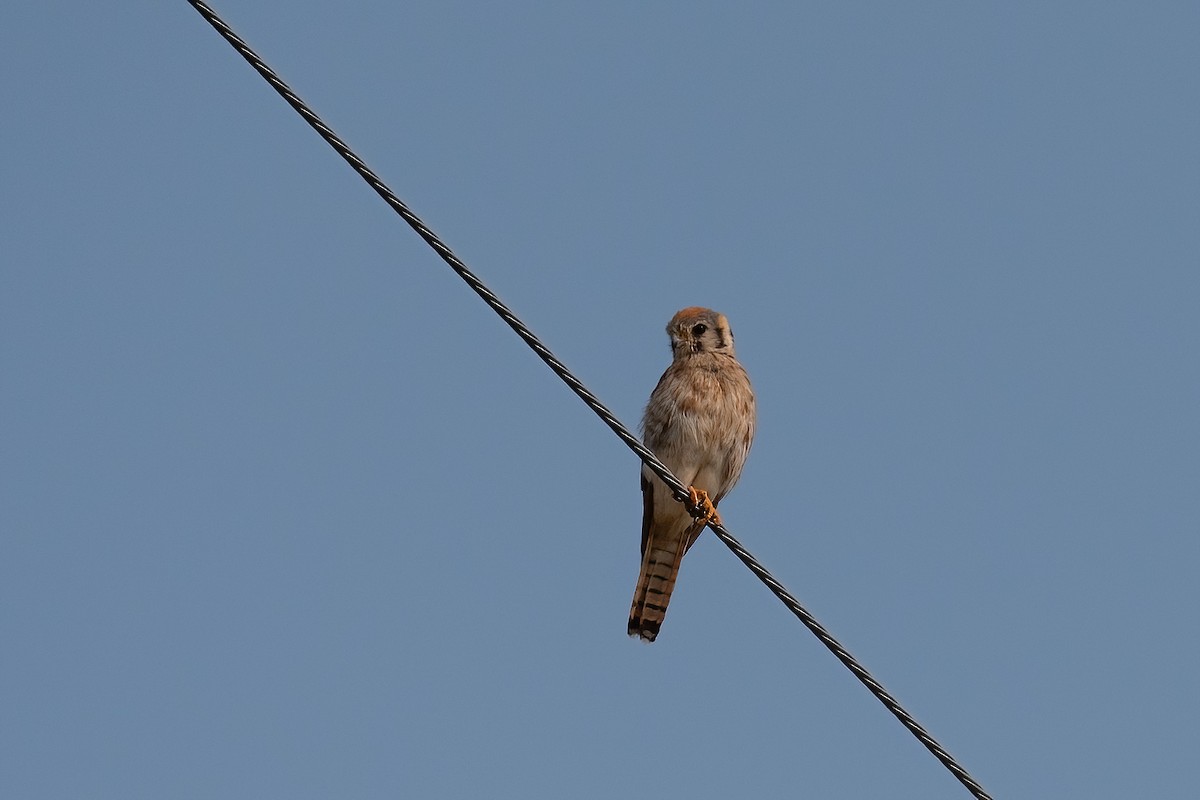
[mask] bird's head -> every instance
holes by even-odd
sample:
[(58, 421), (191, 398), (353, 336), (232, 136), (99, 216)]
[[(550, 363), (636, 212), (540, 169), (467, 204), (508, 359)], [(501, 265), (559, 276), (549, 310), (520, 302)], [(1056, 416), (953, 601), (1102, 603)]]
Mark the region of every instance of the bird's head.
[(710, 309), (699, 307), (688, 307), (676, 313), (667, 326), (667, 332), (670, 338), (672, 354), (677, 359), (699, 353), (716, 353), (734, 356), (734, 340), (728, 321), (724, 315)]

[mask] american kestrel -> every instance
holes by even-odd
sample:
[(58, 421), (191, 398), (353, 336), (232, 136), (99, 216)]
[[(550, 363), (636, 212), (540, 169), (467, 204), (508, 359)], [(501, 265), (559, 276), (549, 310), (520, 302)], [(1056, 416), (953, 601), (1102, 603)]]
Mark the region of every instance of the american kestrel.
[(642, 562), (628, 624), (628, 634), (653, 642), (659, 632), (684, 555), (716, 512), (716, 506), (738, 481), (750, 449), (756, 425), (755, 399), (747, 373), (735, 358), (733, 336), (725, 316), (709, 309), (691, 306), (678, 312), (667, 326), (673, 359), (649, 398), (642, 423), (643, 441), (691, 491), (690, 508), (676, 501), (665, 484), (643, 465), (641, 479), (643, 497)]

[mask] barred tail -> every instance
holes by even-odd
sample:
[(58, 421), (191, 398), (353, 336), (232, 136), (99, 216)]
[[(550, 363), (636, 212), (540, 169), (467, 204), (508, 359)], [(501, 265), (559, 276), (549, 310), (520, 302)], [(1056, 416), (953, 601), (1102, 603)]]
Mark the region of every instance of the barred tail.
[(628, 634), (653, 643), (661, 627), (675, 584), (685, 549), (684, 538), (680, 537), (667, 542), (654, 542), (646, 548), (638, 581), (635, 591), (628, 626)]

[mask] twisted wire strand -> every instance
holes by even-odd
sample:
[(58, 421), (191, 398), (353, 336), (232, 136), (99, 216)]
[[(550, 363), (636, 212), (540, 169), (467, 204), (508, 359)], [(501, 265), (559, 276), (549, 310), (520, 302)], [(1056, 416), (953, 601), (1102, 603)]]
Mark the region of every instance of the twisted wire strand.
[[(689, 493), (682, 483), (549, 349), (362, 160), (326, 123), (317, 116), (269, 66), (203, 0), (186, 0), (364, 180), (538, 356), (671, 490), (677, 502), (689, 501)], [(708, 525), (715, 534), (894, 716), (979, 800), (992, 800), (980, 784), (944, 749), (813, 615), (721, 524), (713, 520)]]

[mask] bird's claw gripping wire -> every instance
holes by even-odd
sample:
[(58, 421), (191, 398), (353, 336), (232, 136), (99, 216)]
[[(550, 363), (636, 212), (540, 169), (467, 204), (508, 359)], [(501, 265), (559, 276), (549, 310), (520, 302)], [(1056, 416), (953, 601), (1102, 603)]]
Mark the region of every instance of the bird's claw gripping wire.
[(689, 500), (687, 507), (688, 513), (692, 516), (696, 523), (694, 527), (700, 529), (704, 527), (711, 521), (721, 525), (721, 519), (715, 506), (706, 491), (690, 486), (688, 488)]

